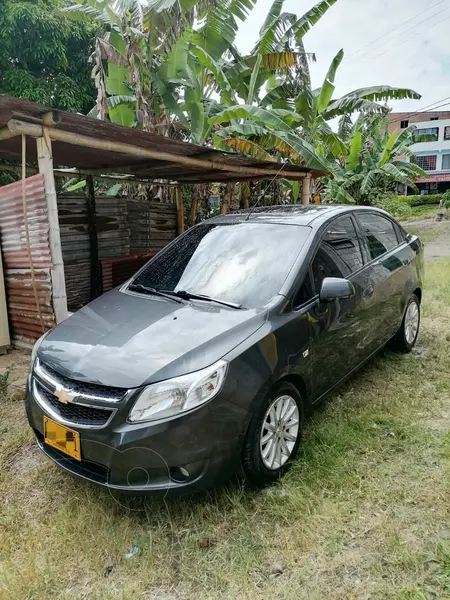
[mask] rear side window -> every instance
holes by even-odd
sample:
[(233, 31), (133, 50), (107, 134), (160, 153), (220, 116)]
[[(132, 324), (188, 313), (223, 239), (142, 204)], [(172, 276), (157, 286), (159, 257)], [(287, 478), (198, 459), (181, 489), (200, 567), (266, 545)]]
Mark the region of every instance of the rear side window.
[(375, 259), (398, 246), (398, 242), (397, 235), (393, 223), (388, 219), (382, 216), (368, 213), (359, 213), (358, 218), (366, 240), (371, 259)]

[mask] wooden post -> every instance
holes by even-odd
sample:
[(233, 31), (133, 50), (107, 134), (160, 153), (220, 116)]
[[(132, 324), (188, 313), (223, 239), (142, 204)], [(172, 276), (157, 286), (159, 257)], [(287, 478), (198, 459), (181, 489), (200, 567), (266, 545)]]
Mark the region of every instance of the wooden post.
[(53, 172), (53, 164), (51, 140), (44, 129), (44, 137), (37, 138), (37, 151), (39, 172), (43, 175), (48, 215), (49, 229), (49, 243), (53, 266), (51, 273), (52, 283), (53, 305), (56, 323), (58, 324), (68, 318), (67, 299), (65, 281), (64, 266), (62, 254), (59, 223), (56, 191)]
[(180, 185), (176, 189), (176, 193), (177, 215), (177, 226), (179, 235), (184, 232), (184, 208), (182, 196), (182, 190)]
[(303, 179), (302, 186), (302, 205), (308, 205), (310, 200), (310, 182), (311, 178), (310, 174), (306, 174), (308, 175)]
[(231, 202), (232, 193), (234, 184), (234, 182), (232, 183), (227, 183), (226, 186), (225, 190), (221, 207), (220, 214), (227, 214), (229, 210)]
[(199, 190), (197, 185), (194, 185), (193, 195), (192, 198), (190, 210), (189, 222), (189, 226), (194, 226), (196, 221), (196, 217), (198, 206), (198, 200)]
[(88, 224), (88, 229), (90, 252), (91, 284), (91, 301), (101, 295), (102, 291), (102, 283), (100, 275), (100, 268), (98, 246), (98, 240), (96, 216), (96, 207), (94, 185), (92, 174), (86, 177), (86, 200)]

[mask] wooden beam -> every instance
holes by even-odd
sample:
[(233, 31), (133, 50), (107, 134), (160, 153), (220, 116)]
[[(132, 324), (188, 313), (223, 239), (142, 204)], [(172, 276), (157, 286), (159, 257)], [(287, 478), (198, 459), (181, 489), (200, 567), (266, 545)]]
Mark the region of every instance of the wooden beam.
[[(50, 140), (71, 144), (77, 146), (100, 150), (104, 152), (115, 152), (140, 158), (147, 158), (158, 161), (168, 162), (200, 169), (211, 169), (228, 173), (234, 173), (238, 176), (245, 177), (255, 176), (272, 177), (281, 175), (280, 169), (275, 162), (273, 168), (264, 169), (260, 168), (241, 166), (230, 164), (226, 160), (222, 161), (209, 159), (199, 159), (141, 147), (129, 144), (100, 139), (51, 127), (47, 129)], [(15, 133), (39, 137), (43, 135), (43, 129), (40, 125), (12, 119), (8, 123), (9, 129)], [(283, 177), (294, 180), (305, 178), (305, 172), (290, 172), (283, 172)]]
[(302, 205), (308, 205), (310, 201), (310, 184), (311, 178), (310, 174), (308, 174), (303, 181), (302, 186)]
[(96, 207), (94, 185), (92, 174), (86, 177), (86, 191), (85, 189), (87, 211), (88, 229), (90, 253), (91, 283), (91, 300), (93, 300), (102, 294), (102, 280), (101, 276), (98, 246), (98, 240), (96, 216)]
[(177, 222), (178, 234), (184, 233), (184, 208), (182, 196), (182, 190), (180, 185), (176, 189), (176, 194), (177, 216)]
[[(99, 173), (94, 174), (93, 175), (89, 169), (54, 169), (53, 172), (55, 177), (69, 178), (79, 177), (81, 179), (88, 175), (92, 175), (93, 178), (97, 180), (110, 181), (116, 183), (133, 183), (147, 185), (154, 185), (175, 187), (180, 184), (173, 182), (161, 182), (157, 180), (139, 179), (133, 177), (100, 175)], [(20, 166), (12, 165), (0, 165), (0, 171), (15, 172), (20, 172)], [(39, 169), (34, 167), (26, 166), (26, 172), (33, 174), (39, 173)]]
[(39, 171), (43, 176), (47, 206), (49, 227), (49, 241), (53, 267), (51, 271), (53, 299), (53, 305), (56, 323), (58, 324), (68, 318), (67, 299), (65, 283), (64, 266), (62, 254), (59, 223), (56, 191), (53, 172), (53, 163), (51, 142), (48, 136), (44, 137), (40, 137), (36, 140)]

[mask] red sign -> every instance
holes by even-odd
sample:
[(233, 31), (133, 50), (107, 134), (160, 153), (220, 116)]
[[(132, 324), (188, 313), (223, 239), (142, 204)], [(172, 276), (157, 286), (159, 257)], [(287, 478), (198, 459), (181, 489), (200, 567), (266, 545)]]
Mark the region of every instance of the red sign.
[(434, 174), (427, 177), (426, 178), (422, 177), (418, 177), (416, 181), (416, 183), (420, 183), (439, 182), (450, 181), (450, 173), (444, 173), (440, 174)]

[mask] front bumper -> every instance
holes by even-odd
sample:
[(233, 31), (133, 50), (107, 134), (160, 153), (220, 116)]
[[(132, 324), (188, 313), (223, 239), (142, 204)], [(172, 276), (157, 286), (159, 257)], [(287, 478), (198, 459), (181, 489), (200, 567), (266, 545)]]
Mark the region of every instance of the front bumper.
[(26, 409), (29, 422), (35, 433), (39, 447), (51, 459), (64, 469), (81, 478), (116, 491), (134, 493), (193, 493), (228, 479), (238, 468), (243, 437), (246, 427), (248, 415), (244, 409), (226, 399), (226, 389), (209, 403), (188, 414), (166, 422), (153, 424), (146, 423), (132, 424), (125, 422), (130, 403), (122, 407), (107, 426), (100, 429), (79, 428), (71, 425), (71, 429), (79, 430), (82, 460), (78, 462), (44, 443), (43, 416), (50, 416), (34, 399), (28, 382), (25, 398)]

